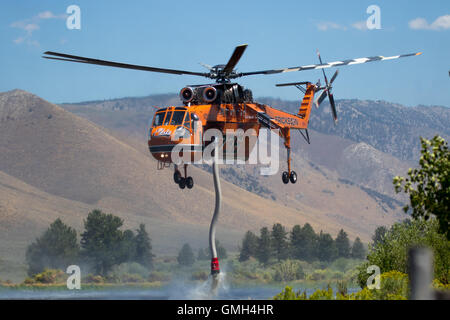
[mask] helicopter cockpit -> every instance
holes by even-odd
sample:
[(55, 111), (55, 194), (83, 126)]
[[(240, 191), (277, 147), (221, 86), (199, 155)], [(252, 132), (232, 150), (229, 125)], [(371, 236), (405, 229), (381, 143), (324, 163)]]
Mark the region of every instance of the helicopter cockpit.
[(181, 107), (170, 108), (166, 108), (158, 110), (155, 114), (152, 127), (154, 128), (160, 126), (183, 126), (190, 130), (191, 126), (190, 120), (190, 114), (185, 107)]

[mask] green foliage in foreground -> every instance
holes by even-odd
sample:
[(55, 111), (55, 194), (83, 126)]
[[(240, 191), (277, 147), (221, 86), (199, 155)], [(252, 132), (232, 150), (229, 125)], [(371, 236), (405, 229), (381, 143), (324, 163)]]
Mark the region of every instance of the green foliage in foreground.
[(403, 191), (409, 194), (410, 204), (404, 207), (405, 212), (412, 211), (413, 218), (423, 218), (428, 219), (432, 216), (435, 216), (439, 222), (439, 231), (444, 234), (450, 242), (449, 224), (450, 218), (450, 153), (447, 142), (441, 136), (436, 136), (430, 140), (421, 138), (421, 147), (420, 168), (409, 169), (407, 178), (398, 176), (394, 177), (393, 182), (397, 193)]
[(427, 221), (423, 219), (419, 219), (395, 224), (384, 234), (383, 241), (369, 245), (368, 261), (360, 266), (358, 278), (361, 287), (365, 287), (367, 278), (371, 275), (367, 273), (367, 267), (371, 265), (375, 265), (379, 266), (382, 273), (394, 270), (403, 273), (407, 273), (408, 269), (408, 251), (411, 247), (418, 246), (425, 246), (432, 249), (434, 256), (434, 277), (443, 284), (449, 284), (450, 268), (450, 243), (443, 234), (439, 233), (439, 225), (435, 218)]
[(346, 294), (346, 289), (340, 288), (338, 292), (334, 295), (332, 288), (328, 285), (327, 289), (318, 289), (308, 297), (305, 291), (300, 290), (296, 292), (291, 287), (287, 286), (284, 290), (273, 298), (275, 300), (406, 300), (408, 295), (408, 278), (406, 274), (396, 271), (393, 271), (386, 273), (381, 274), (381, 282), (380, 289), (368, 289), (367, 287), (358, 292), (350, 294)]

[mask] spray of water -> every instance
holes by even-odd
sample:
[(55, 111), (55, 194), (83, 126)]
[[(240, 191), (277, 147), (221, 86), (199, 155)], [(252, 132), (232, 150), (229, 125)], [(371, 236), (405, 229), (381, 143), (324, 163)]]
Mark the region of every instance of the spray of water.
[[(201, 283), (193, 285), (179, 280), (168, 290), (169, 295), (169, 299), (196, 300), (203, 300), (220, 299), (228, 295), (229, 291), (229, 286), (226, 280), (226, 273), (222, 271), (218, 274), (217, 274), (215, 279), (210, 275), (207, 280)], [(213, 282), (217, 280), (217, 285), (213, 291)]]

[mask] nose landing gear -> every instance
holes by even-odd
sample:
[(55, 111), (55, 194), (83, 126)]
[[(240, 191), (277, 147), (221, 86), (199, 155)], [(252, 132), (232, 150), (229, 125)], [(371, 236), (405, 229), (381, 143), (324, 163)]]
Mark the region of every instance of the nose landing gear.
[(179, 166), (175, 165), (175, 169), (173, 177), (175, 183), (178, 184), (181, 189), (185, 189), (187, 187), (188, 189), (192, 189), (194, 185), (194, 181), (192, 177), (186, 177), (187, 175), (187, 164), (185, 164), (184, 167), (184, 177), (182, 176), (180, 170), (179, 172), (178, 167)]

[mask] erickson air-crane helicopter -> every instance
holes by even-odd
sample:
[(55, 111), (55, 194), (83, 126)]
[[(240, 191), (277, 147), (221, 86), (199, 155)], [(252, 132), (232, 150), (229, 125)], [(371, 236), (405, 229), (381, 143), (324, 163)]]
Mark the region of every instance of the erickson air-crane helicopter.
[[(168, 167), (173, 163), (171, 152), (176, 145), (187, 146), (182, 150), (190, 152), (193, 159), (206, 147), (201, 137), (206, 130), (213, 128), (218, 129), (223, 133), (240, 129), (247, 130), (252, 128), (258, 137), (261, 126), (276, 131), (284, 141), (284, 145), (287, 151), (287, 170), (282, 173), (282, 183), (297, 183), (297, 173), (292, 170), (290, 153), (291, 129), (299, 130), (309, 144), (308, 123), (311, 110), (315, 95), (321, 92), (315, 101), (316, 107), (328, 96), (333, 118), (337, 122), (336, 108), (332, 91), (332, 85), (338, 74), (338, 69), (329, 81), (323, 69), (369, 62), (390, 60), (400, 58), (420, 55), (422, 52), (387, 57), (377, 56), (323, 63), (318, 51), (319, 64), (277, 69), (248, 72), (237, 72), (235, 68), (248, 45), (241, 45), (236, 47), (232, 55), (227, 63), (211, 66), (203, 64), (210, 72), (195, 72), (127, 64), (47, 51), (43, 57), (50, 59), (130, 69), (179, 75), (189, 75), (205, 77), (216, 81), (211, 84), (187, 86), (180, 91), (180, 98), (185, 106), (171, 106), (159, 109), (155, 113), (149, 132), (148, 146), (153, 157), (158, 160), (158, 169)], [(252, 92), (231, 80), (245, 76), (258, 75), (266, 75), (307, 70), (322, 69), (325, 85), (320, 85), (320, 80), (314, 84), (310, 82), (301, 82), (278, 84), (276, 86), (295, 86), (302, 91), (304, 95), (297, 114), (293, 114), (262, 104), (253, 101)], [(187, 175), (187, 164), (183, 164), (185, 171), (181, 174), (178, 164), (174, 166), (174, 181), (182, 188), (192, 188), (194, 184), (193, 178)], [(253, 146), (247, 146), (244, 152), (247, 159)], [(181, 138), (173, 138), (180, 130), (184, 133)]]

